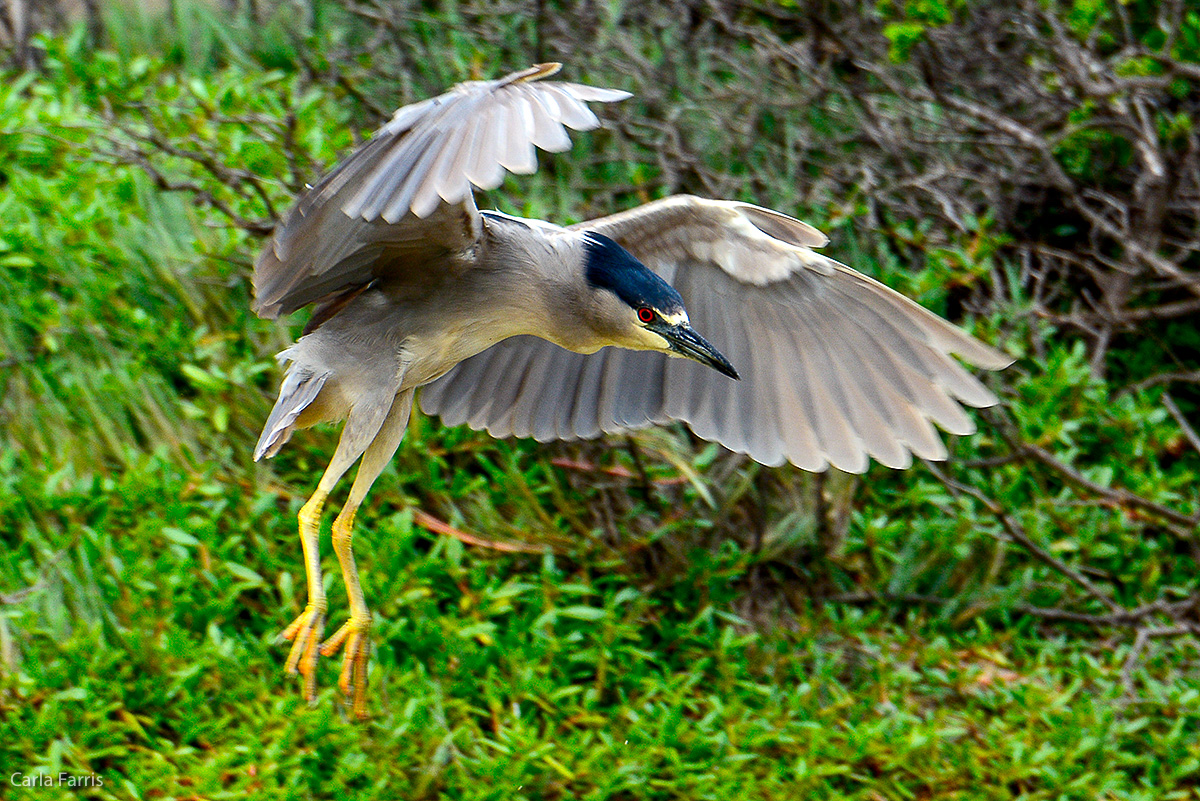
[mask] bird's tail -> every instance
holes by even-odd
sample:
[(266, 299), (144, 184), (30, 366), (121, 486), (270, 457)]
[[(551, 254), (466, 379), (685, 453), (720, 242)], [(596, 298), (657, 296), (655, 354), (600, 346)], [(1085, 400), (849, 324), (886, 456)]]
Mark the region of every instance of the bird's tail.
[[(317, 372), (294, 361), (285, 377), (277, 400), (265, 424), (254, 452), (254, 460), (273, 457), (290, 438), (299, 414), (315, 400), (330, 375), (329, 371)], [(281, 362), (291, 356), (290, 349), (280, 354)]]

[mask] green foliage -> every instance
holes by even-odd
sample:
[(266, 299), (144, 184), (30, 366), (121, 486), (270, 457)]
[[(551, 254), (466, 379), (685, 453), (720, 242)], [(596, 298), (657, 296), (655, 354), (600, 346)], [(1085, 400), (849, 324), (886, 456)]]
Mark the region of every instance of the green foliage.
[(913, 47), (925, 37), (926, 25), (920, 22), (898, 22), (887, 24), (882, 31), (890, 43), (889, 56), (895, 62), (907, 61)]
[(887, 0), (878, 4), (878, 9), (885, 19), (892, 20), (883, 25), (882, 32), (889, 43), (888, 54), (893, 63), (901, 63), (909, 60), (913, 47), (923, 40), (929, 30), (952, 22), (955, 10), (968, 4), (962, 0), (907, 0), (903, 5)]
[[(370, 723), (347, 723), (334, 686), (337, 666), (322, 664), (318, 705), (306, 709), (273, 639), (304, 603), (295, 514), (331, 451), (331, 431), (300, 434), (272, 464), (254, 465), (248, 456), (279, 379), (271, 355), (291, 341), (297, 324), (258, 321), (248, 312), (250, 262), (260, 242), (236, 224), (264, 221), (353, 142), (352, 126), (374, 120), (343, 84), (315, 82), (298, 64), (296, 38), (229, 34), (195, 5), (180, 16), (115, 33), (112, 50), (89, 51), (81, 34), (45, 41), (44, 71), (0, 83), (0, 558), (0, 772), (99, 774), (103, 787), (72, 791), (5, 787), (5, 798), (363, 798), (558, 799), (910, 798), (1149, 799), (1194, 797), (1200, 766), (1200, 696), (1194, 643), (1161, 638), (1142, 643), (1085, 625), (1047, 625), (1029, 607), (1102, 615), (1109, 607), (1013, 538), (1006, 521), (1062, 566), (1089, 576), (1122, 609), (1194, 596), (1197, 570), (1192, 542), (1145, 509), (1113, 502), (1008, 456), (1005, 436), (1045, 448), (1088, 481), (1194, 514), (1200, 464), (1152, 387), (1120, 393), (1092, 373), (1085, 350), (1038, 321), (993, 215), (971, 217), (960, 234), (933, 236), (929, 220), (878, 220), (867, 198), (852, 197), (829, 210), (841, 257), (943, 313), (992, 282), (1008, 285), (1009, 302), (970, 322), (978, 334), (1023, 358), (996, 383), (1007, 411), (981, 419), (981, 433), (951, 440), (950, 478), (983, 496), (956, 490), (927, 467), (816, 479), (793, 469), (759, 469), (673, 428), (597, 445), (543, 448), (415, 418), (398, 455), (361, 512), (356, 547), (375, 621)], [(654, 154), (600, 132), (575, 147), (590, 158), (548, 160), (539, 176), (506, 184), (494, 201), (513, 211), (577, 220), (608, 200), (645, 195), (661, 169)], [(528, 21), (505, 18), (496, 41), (473, 36), (453, 11), (414, 13), (413, 40), (446, 55), (362, 96), (425, 95), (477, 68), (514, 64)], [(735, 161), (765, 202), (793, 211), (798, 161), (781, 182), (764, 151), (750, 148)], [(544, 556), (473, 549), (414, 525), (416, 508), (488, 537), (543, 546)], [(332, 6), (319, 4), (305, 56), (324, 69), (340, 46), (362, 34)], [(1062, 146), (1080, 174), (1097, 168), (1110, 144), (1079, 138)], [(793, 138), (801, 130), (782, 108), (755, 119), (764, 137)], [(1121, 379), (1158, 353), (1132, 342), (1113, 359)], [(933, 4), (906, 9), (920, 30), (945, 22)], [(651, 38), (636, 44), (649, 59), (664, 59), (668, 46)], [(1174, 322), (1162, 334), (1186, 343), (1196, 332)], [(704, 109), (683, 98), (679, 113), (705, 120)], [(331, 577), (334, 621), (345, 612)], [(846, 156), (832, 145), (813, 162)]]
[(1187, 785), (1196, 769), (1197, 690), (1166, 652), (1143, 665), (1138, 704), (1122, 705), (1119, 677), (1126, 649), (1090, 650), (1017, 623), (994, 630), (981, 620), (954, 631), (918, 616), (899, 626), (881, 610), (832, 609), (804, 616), (802, 628), (760, 634), (727, 611), (739, 591), (726, 554), (695, 554), (692, 578), (669, 593), (648, 594), (609, 572), (555, 557), (480, 558), (449, 538), (432, 541), (413, 527), (410, 513), (377, 507), (367, 518), (360, 547), (380, 623), (374, 664), (375, 718), (363, 727), (341, 719), (332, 687), (308, 710), (282, 675), (272, 637), (300, 607), (290, 576), (299, 575), (290, 516), (279, 515), (270, 493), (191, 473), (159, 454), (142, 457), (118, 478), (88, 479), (63, 471), (45, 486), (30, 465), (8, 452), (0, 518), (23, 539), (0, 563), (3, 575), (42, 586), (0, 619), (21, 638), (24, 660), (3, 679), (0, 760), (6, 771), (100, 773), (107, 781), (92, 797), (312, 797), (607, 798), (736, 798), (748, 794), (861, 798), (910, 794), (952, 798), (1007, 798), (1015, 786), (1030, 797), (1148, 799)]

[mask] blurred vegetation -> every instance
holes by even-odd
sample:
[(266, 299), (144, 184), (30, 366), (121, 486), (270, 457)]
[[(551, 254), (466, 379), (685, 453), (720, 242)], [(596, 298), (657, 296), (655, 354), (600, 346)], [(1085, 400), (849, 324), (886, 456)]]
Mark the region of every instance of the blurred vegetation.
[[(1198, 609), (1200, 310), (1200, 6), (1177, 2), (703, 2), (624, 3), (175, 0), (153, 15), (135, 4), (29, 6), (23, 29), (0, 10), (12, 63), (0, 81), (0, 745), (0, 782), (17, 772), (102, 776), (98, 789), (0, 787), (3, 798), (878, 798), (1181, 799), (1200, 797)], [(269, 465), (249, 458), (279, 380), (273, 359), (304, 321), (262, 322), (248, 312), (250, 265), (277, 213), (397, 106), (454, 84), (550, 59), (566, 62), (565, 79), (630, 89), (636, 98), (604, 111), (608, 125), (480, 203), (568, 223), (679, 191), (751, 200), (804, 217), (833, 235), (827, 253), (883, 280), (1021, 358), (991, 382), (1005, 406), (978, 414), (980, 434), (952, 439), (950, 462), (852, 477), (763, 468), (671, 427), (601, 442), (538, 447), (415, 418), (396, 458), (359, 515), (358, 557), (375, 618), (371, 723), (347, 723), (333, 687), (337, 666), (324, 666), (318, 705), (306, 708), (273, 640), (304, 602), (295, 515), (331, 452), (335, 430), (301, 434)], [(431, 522), (531, 548), (536, 554), (474, 548), (427, 530)]]

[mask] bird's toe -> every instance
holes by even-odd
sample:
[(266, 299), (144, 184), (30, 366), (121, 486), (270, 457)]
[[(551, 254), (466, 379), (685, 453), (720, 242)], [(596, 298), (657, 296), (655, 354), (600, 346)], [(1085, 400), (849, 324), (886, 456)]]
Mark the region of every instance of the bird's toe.
[(370, 635), (371, 619), (369, 615), (353, 616), (320, 647), (320, 653), (325, 656), (333, 656), (340, 649), (344, 649), (342, 668), (338, 684), (343, 693), (351, 702), (355, 716), (360, 719), (367, 718), (367, 672), (370, 649)]
[(305, 697), (310, 703), (316, 700), (316, 665), (320, 650), (320, 645), (324, 632), (325, 610), (309, 603), (305, 609), (280, 635), (281, 640), (292, 641), (292, 646), (284, 670), (290, 674), (300, 673), (303, 679)]

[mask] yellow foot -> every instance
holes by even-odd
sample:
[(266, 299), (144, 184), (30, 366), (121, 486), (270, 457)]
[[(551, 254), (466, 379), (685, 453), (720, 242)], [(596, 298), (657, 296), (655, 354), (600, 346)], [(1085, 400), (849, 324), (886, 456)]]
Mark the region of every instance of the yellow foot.
[(320, 648), (320, 653), (325, 656), (331, 656), (344, 647), (343, 665), (339, 681), (339, 686), (345, 696), (351, 700), (354, 715), (361, 720), (368, 717), (366, 700), (367, 694), (367, 669), (370, 646), (369, 636), (371, 621), (370, 615), (358, 617), (353, 616), (331, 637)]
[(320, 644), (324, 632), (325, 610), (324, 603), (318, 606), (309, 603), (304, 610), (280, 635), (280, 639), (294, 641), (285, 666), (286, 672), (293, 674), (299, 671), (304, 681), (304, 694), (307, 701), (311, 703), (316, 700), (316, 667)]

